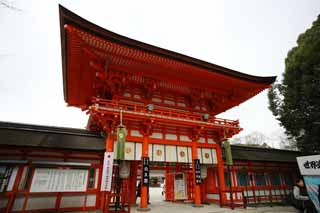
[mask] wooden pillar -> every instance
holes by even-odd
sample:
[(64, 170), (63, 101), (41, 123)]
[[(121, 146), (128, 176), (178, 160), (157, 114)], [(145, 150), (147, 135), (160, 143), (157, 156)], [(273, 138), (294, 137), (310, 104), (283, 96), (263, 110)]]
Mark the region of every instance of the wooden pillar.
[(198, 159), (197, 146), (197, 141), (196, 139), (192, 139), (192, 167), (193, 175), (194, 197), (194, 206), (197, 207), (201, 207), (201, 194), (200, 185), (196, 184), (195, 165), (195, 160)]
[[(149, 208), (148, 207), (148, 191), (149, 185), (147, 185), (147, 186), (143, 184), (143, 178), (142, 176), (141, 185), (141, 191), (140, 208), (137, 210), (142, 211), (148, 211), (151, 209)], [(144, 134), (142, 146), (142, 168), (144, 167), (143, 160), (143, 159), (148, 157), (148, 150), (149, 136), (148, 134)]]
[(105, 145), (106, 147), (106, 152), (113, 152), (114, 148), (114, 143), (113, 136), (111, 132), (109, 132), (108, 134), (107, 132), (107, 137)]
[(224, 166), (222, 156), (221, 146), (217, 146), (216, 150), (217, 158), (217, 168), (219, 184), (220, 196), (220, 204), (222, 204), (226, 203), (226, 195), (223, 191), (225, 190), (225, 186), (224, 171)]
[(131, 162), (130, 175), (130, 179), (129, 177), (130, 181), (130, 195), (129, 193), (130, 204), (136, 204), (136, 189), (137, 175), (138, 165), (138, 161), (133, 161)]

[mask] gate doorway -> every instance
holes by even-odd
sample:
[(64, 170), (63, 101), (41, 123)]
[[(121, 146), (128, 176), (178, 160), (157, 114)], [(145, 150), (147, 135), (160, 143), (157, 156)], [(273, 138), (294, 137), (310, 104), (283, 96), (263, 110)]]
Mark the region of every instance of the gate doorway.
[[(148, 201), (150, 206), (159, 205), (165, 201), (178, 202), (191, 202), (193, 199), (193, 184), (192, 165), (187, 163), (168, 163), (150, 162), (150, 175), (149, 194)], [(136, 204), (139, 205), (141, 197), (140, 196), (139, 190), (141, 186), (141, 167), (139, 167), (136, 184), (137, 194)]]

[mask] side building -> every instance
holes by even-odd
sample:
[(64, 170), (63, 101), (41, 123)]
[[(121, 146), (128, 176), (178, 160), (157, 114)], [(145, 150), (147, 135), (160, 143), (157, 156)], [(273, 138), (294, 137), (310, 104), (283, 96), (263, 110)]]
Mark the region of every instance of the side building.
[[(54, 211), (83, 210), (91, 210), (100, 209), (104, 198), (100, 190), (102, 175), (103, 156), (105, 151), (105, 140), (101, 135), (85, 130), (14, 123), (0, 122), (0, 211), (17, 212), (40, 210)], [(298, 168), (296, 162), (296, 157), (302, 154), (299, 152), (282, 150), (255, 148), (240, 146), (231, 146), (234, 159), (234, 165), (230, 170), (224, 167), (225, 185), (229, 187), (231, 182), (235, 200), (241, 200), (246, 199), (248, 203), (277, 202), (285, 199), (292, 187), (293, 182), (298, 173)], [(201, 184), (201, 202), (219, 202), (220, 189), (216, 170), (217, 164), (213, 162), (206, 164), (206, 171)], [(168, 174), (174, 171), (178, 171), (186, 164), (180, 163), (168, 163), (159, 166), (160, 163), (155, 160), (150, 166), (150, 170), (156, 170), (160, 168)], [(135, 186), (128, 189), (135, 189), (137, 182), (128, 183)], [(130, 170), (141, 175), (141, 169), (139, 166), (138, 171)], [(203, 155), (202, 163), (206, 161), (206, 155)], [(136, 198), (132, 196), (132, 203), (135, 203)], [(170, 195), (164, 198), (170, 201)], [(129, 153), (126, 153), (126, 158), (129, 158)], [(129, 194), (135, 196), (135, 191)], [(135, 160), (128, 160), (132, 164)]]

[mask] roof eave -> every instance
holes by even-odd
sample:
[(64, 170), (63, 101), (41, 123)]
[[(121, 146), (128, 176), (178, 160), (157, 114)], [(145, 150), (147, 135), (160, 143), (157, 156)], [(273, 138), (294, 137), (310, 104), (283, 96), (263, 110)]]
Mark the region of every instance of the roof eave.
[(163, 57), (169, 58), (175, 60), (195, 66), (199, 67), (218, 73), (232, 77), (247, 81), (268, 85), (272, 84), (276, 80), (276, 76), (263, 77), (250, 75), (233, 70), (217, 65), (210, 63), (188, 56), (168, 50), (138, 41), (112, 32), (105, 29), (86, 20), (74, 13), (60, 5), (59, 6), (60, 21), (60, 25), (61, 43), (63, 76), (64, 92), (64, 97), (66, 102), (68, 101), (67, 80), (67, 67), (66, 36), (64, 26), (66, 24), (72, 24), (82, 29), (100, 37), (122, 45), (123, 45)]

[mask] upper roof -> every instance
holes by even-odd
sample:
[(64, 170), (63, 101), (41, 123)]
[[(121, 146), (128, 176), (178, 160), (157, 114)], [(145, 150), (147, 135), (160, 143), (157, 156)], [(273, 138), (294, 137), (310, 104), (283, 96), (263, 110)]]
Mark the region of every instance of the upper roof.
[[(0, 145), (13, 146), (17, 146), (47, 148), (54, 148), (74, 150), (93, 151), (105, 151), (105, 141), (101, 135), (90, 131), (79, 129), (59, 127), (53, 127), (18, 123), (0, 122)], [(232, 152), (234, 160), (245, 160), (271, 162), (296, 162), (296, 157), (301, 156), (301, 152), (295, 151), (260, 148), (232, 145)]]
[[(112, 65), (126, 69), (135, 72), (141, 72), (143, 75), (156, 78), (160, 78), (164, 77), (177, 80), (196, 87), (203, 87), (208, 90), (212, 89), (231, 90), (239, 94), (239, 101), (235, 104), (237, 105), (267, 88), (275, 81), (276, 77), (261, 77), (249, 75), (191, 57), (125, 37), (102, 28), (84, 19), (70, 11), (59, 5), (60, 17), (61, 43), (62, 49), (62, 57), (64, 92), (65, 101), (70, 105), (79, 106), (89, 98), (89, 96), (94, 94), (90, 80), (94, 79), (93, 73), (85, 72), (84, 65), (79, 64), (83, 62), (83, 58), (86, 53), (81, 53), (81, 46), (80, 41), (94, 49), (94, 55), (104, 58)], [(73, 32), (77, 36), (71, 36)]]

